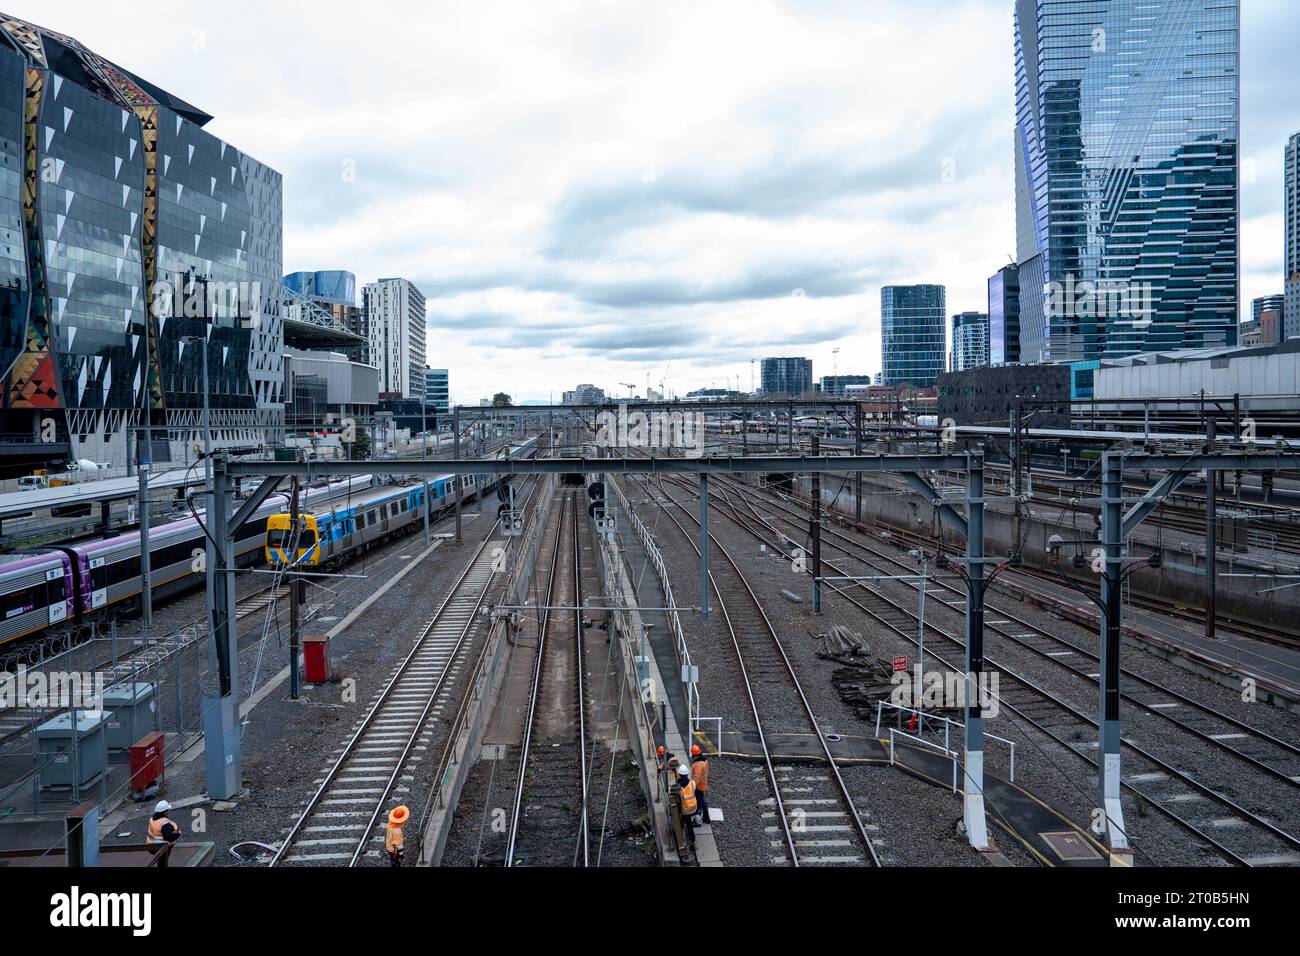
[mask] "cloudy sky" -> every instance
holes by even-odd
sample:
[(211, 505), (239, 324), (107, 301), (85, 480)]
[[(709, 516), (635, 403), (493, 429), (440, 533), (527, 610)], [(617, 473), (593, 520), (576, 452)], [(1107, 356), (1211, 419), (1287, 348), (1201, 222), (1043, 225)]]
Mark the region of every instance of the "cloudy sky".
[[(285, 269), (351, 269), (361, 282), (395, 274), (413, 279), (429, 298), (429, 364), (451, 367), (453, 400), (469, 404), (500, 389), (532, 401), (588, 381), (620, 395), (665, 381), (671, 390), (750, 383), (752, 358), (781, 353), (811, 356), (815, 375), (879, 371), (879, 287), (889, 283), (936, 282), (947, 285), (949, 312), (986, 307), (985, 279), (1014, 253), (1011, 132), (1014, 121), (1011, 0), (801, 0), (797, 2), (478, 2), (287, 0), (173, 0), (147, 14), (137, 0), (4, 0), (6, 11), (66, 33), (216, 116), (208, 129), (285, 174)], [(1300, 125), (1300, 21), (1293, 0), (1243, 0), (1242, 298), (1282, 291), (1282, 144)]]

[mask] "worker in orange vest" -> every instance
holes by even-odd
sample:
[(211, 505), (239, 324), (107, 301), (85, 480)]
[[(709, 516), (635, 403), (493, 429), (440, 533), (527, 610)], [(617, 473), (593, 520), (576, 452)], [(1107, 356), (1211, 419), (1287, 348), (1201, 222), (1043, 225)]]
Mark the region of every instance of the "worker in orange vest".
[(678, 767), (678, 801), (683, 825), (687, 839), (692, 850), (696, 849), (695, 826), (695, 819), (699, 805), (695, 785), (691, 777), (691, 770), (684, 764)]
[(404, 828), (409, 819), (409, 809), (404, 805), (399, 805), (390, 812), (388, 819), (385, 842), (385, 847), (389, 855), (390, 867), (401, 867), (404, 854)]
[(146, 839), (149, 844), (175, 843), (181, 834), (180, 828), (166, 815), (171, 808), (169, 802), (164, 799), (159, 801), (155, 806), (154, 812), (148, 822)]
[(693, 744), (690, 749), (691, 757), (691, 776), (699, 802), (699, 813), (702, 823), (710, 823), (709, 807), (707, 794), (709, 785), (708, 776), (708, 765), (707, 758), (699, 746)]

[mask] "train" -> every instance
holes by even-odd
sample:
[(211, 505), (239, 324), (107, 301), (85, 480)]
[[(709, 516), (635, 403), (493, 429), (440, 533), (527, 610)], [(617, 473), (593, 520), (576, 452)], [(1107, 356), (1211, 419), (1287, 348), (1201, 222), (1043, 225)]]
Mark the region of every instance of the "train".
[[(274, 568), (292, 563), (298, 566), (319, 567), (337, 567), (355, 553), (422, 523), (425, 509), (425, 482), (416, 485), (378, 487), (353, 496), (344, 502), (322, 502), (317, 506), (303, 508), (296, 534), (290, 514), (286, 510), (272, 515), (267, 519), (265, 537), (265, 561)], [(454, 474), (431, 476), (427, 481), (430, 519), (454, 506), (458, 484)], [(459, 484), (462, 501), (494, 488), (499, 476), (492, 474), (464, 475)], [(538, 438), (534, 437), (508, 450), (510, 457), (531, 457), (536, 451)]]
[[(0, 556), (0, 646), (39, 634), (53, 627), (86, 624), (120, 606), (137, 607), (142, 593), (140, 532), (132, 530), (109, 538)], [(151, 593), (156, 601), (199, 584), (202, 579), (202, 562), (196, 559), (206, 551), (205, 532), (193, 516), (160, 524), (149, 530)], [(260, 560), (267, 519), (287, 505), (287, 495), (271, 495), (241, 528), (235, 543), (236, 563), (243, 568)], [(372, 485), (369, 475), (308, 489), (305, 498), (314, 504)]]
[[(0, 556), (0, 647), (56, 628), (83, 626), (106, 617), (115, 609), (136, 609), (142, 594), (139, 531), (130, 531), (104, 539)], [(316, 517), (317, 545), (322, 534), (339, 543), (326, 549), (326, 561), (339, 559), (345, 546), (354, 550), (422, 516), (424, 487), (375, 486), (370, 475), (313, 486), (299, 500), (304, 510)], [(151, 595), (157, 601), (202, 584), (206, 533), (193, 516), (157, 525), (150, 530)], [(289, 497), (283, 492), (270, 495), (240, 529), (234, 546), (237, 567), (247, 567), (268, 559), (268, 526), (274, 516), (283, 516), (287, 528)], [(336, 526), (331, 516), (351, 511), (355, 529), (357, 502), (365, 504), (363, 537), (338, 535), (346, 525)], [(454, 475), (437, 476), (429, 481), (437, 510), (455, 501), (447, 496), (454, 485)], [(465, 478), (463, 495), (467, 498), (496, 483), (493, 475), (476, 475)], [(510, 449), (513, 457), (531, 457), (537, 450), (536, 436)], [(390, 512), (385, 518), (377, 516), (381, 504)]]

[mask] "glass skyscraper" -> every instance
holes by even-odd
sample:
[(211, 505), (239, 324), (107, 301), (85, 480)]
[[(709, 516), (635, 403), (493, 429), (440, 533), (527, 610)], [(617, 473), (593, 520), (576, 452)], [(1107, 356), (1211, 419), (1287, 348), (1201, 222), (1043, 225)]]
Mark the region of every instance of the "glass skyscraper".
[(1239, 5), (1237, 0), (1015, 0), (1017, 258), (1020, 266), (1020, 361), (1087, 361), (1145, 351), (1235, 344), (1238, 298), (1238, 197)]
[(797, 397), (813, 390), (812, 360), (802, 357), (768, 357), (761, 360), (761, 383), (764, 394), (768, 396), (779, 396)]
[(883, 286), (881, 294), (882, 358), (883, 365), (882, 385), (895, 386), (907, 383), (917, 386), (932, 386), (945, 368), (945, 351), (946, 293), (943, 285)]
[[(184, 445), (198, 440), (205, 399), (210, 406), (215, 444), (255, 445), (283, 421), (280, 312), (281, 234), (281, 176), (201, 129), (212, 117), (65, 37), (0, 14), (0, 283), (0, 433), (27, 465), (70, 457), (125, 464), (130, 429), (146, 425), (154, 430), (153, 461), (179, 458)], [(206, 349), (209, 383), (202, 383)]]

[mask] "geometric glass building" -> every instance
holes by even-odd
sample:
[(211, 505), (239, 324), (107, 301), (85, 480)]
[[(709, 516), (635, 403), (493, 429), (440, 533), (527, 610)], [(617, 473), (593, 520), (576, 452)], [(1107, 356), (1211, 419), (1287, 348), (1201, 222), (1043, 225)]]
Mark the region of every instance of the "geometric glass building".
[[(150, 428), (152, 461), (178, 460), (185, 445), (199, 439), (204, 403), (208, 401), (215, 444), (255, 445), (283, 423), (280, 308), (282, 244), (281, 176), (203, 130), (210, 116), (62, 35), (0, 13), (0, 283), (0, 435), (12, 469), (80, 457), (123, 466), (137, 426)], [(206, 351), (209, 387), (202, 383)]]
[(1146, 351), (1235, 345), (1238, 295), (1238, 195), (1239, 5), (1237, 0), (1015, 0), (1016, 133), (1015, 138), (1017, 253), (1020, 276), (1020, 362), (1082, 362)]
[(895, 387), (905, 383), (925, 387), (933, 386), (945, 368), (946, 336), (945, 331), (946, 293), (943, 285), (924, 284), (908, 286), (884, 286), (881, 291), (882, 360), (882, 385)]
[(285, 289), (297, 295), (319, 302), (334, 302), (354, 305), (356, 301), (356, 279), (353, 273), (340, 270), (324, 270), (313, 272), (297, 272), (285, 276), (283, 280)]

